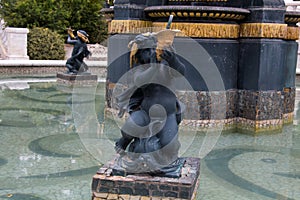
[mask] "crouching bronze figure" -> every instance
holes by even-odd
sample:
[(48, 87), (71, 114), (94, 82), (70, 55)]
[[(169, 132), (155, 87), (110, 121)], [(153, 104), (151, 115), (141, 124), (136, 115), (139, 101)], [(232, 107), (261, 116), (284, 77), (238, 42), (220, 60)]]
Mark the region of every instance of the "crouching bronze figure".
[(178, 138), (178, 126), (182, 119), (183, 106), (174, 93), (176, 89), (172, 83), (177, 78), (184, 75), (185, 71), (185, 67), (178, 58), (172, 45), (174, 37), (176, 32), (171, 30), (165, 30), (157, 33), (147, 33), (136, 36), (134, 40), (129, 43), (130, 53), (130, 60), (132, 84), (122, 93), (116, 97), (116, 102), (119, 108), (119, 117), (122, 117), (125, 112), (129, 112), (129, 116), (121, 129), (122, 137), (115, 142), (115, 149), (120, 155), (114, 167), (113, 173), (118, 175), (127, 174), (145, 173), (158, 176), (173, 177), (179, 177), (185, 160), (178, 157), (180, 145)]

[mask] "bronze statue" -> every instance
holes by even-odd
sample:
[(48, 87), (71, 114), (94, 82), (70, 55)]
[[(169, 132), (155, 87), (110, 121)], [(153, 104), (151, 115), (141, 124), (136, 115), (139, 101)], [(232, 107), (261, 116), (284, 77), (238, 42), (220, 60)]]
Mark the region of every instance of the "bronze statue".
[(75, 37), (71, 28), (69, 28), (68, 31), (68, 36), (67, 43), (74, 45), (71, 57), (67, 59), (66, 66), (68, 70), (67, 73), (70, 74), (79, 74), (77, 73), (84, 74), (88, 70), (88, 66), (86, 64), (83, 60), (86, 57), (90, 56), (91, 54), (87, 47), (86, 43), (90, 40), (88, 40), (88, 35), (85, 31), (81, 30), (77, 30), (77, 36)]
[(133, 84), (125, 91), (120, 95), (116, 97), (117, 104), (120, 110), (119, 115), (121, 118), (126, 110), (130, 115), (121, 129), (122, 137), (115, 143), (115, 149), (120, 155), (114, 170), (114, 174), (146, 173), (159, 176), (174, 177), (179, 177), (181, 169), (184, 163), (184, 159), (178, 157), (178, 153), (180, 146), (178, 139), (178, 126), (182, 118), (182, 111), (183, 107), (174, 94), (176, 88), (173, 88), (172, 82), (179, 76), (185, 75), (185, 67), (179, 60), (172, 45), (175, 34), (173, 30), (165, 30), (157, 33), (147, 33), (136, 36), (134, 40), (129, 43), (129, 48), (131, 49), (130, 60)]

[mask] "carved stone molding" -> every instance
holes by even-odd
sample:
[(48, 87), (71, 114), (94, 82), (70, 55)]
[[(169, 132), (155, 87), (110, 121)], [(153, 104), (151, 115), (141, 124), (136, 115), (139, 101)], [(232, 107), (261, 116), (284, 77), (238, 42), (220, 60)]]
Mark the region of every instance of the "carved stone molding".
[(181, 18), (198, 19), (208, 18), (213, 19), (230, 20), (237, 21), (244, 19), (246, 15), (250, 13), (249, 11), (245, 9), (229, 7), (225, 8), (224, 7), (206, 6), (151, 6), (153, 7), (149, 7), (145, 8), (145, 12), (149, 17), (154, 18), (169, 17), (171, 14), (175, 17)]
[(295, 24), (299, 22), (300, 22), (300, 12), (296, 11), (287, 11), (285, 15), (285, 22), (289, 24)]

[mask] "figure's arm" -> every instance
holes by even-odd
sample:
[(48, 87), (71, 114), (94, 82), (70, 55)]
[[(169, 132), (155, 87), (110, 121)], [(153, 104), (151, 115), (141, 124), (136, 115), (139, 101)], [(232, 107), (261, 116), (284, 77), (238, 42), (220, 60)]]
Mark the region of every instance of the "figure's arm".
[(80, 47), (77, 53), (78, 54), (76, 54), (70, 58), (75, 59), (77, 58), (77, 57), (83, 53), (84, 49), (83, 47)]
[(77, 42), (77, 40), (76, 39), (72, 39), (70, 35), (68, 35), (67, 42), (67, 43), (75, 45)]
[(68, 34), (67, 43), (72, 44), (74, 45), (77, 41), (75, 35), (74, 37), (73, 30), (70, 28), (68, 28), (67, 31)]
[(151, 66), (146, 69), (140, 68), (135, 71), (134, 74), (133, 79), (134, 77), (134, 84), (138, 87), (140, 87), (148, 83), (151, 83), (153, 79), (156, 75), (158, 72), (158, 67), (155, 65), (158, 65), (154, 63), (152, 64), (148, 64)]
[(129, 114), (130, 114), (135, 111), (140, 109), (140, 106), (142, 102), (144, 97), (143, 94), (142, 90), (139, 87), (133, 94), (130, 98), (127, 110)]
[[(178, 72), (183, 75), (185, 74), (185, 68), (184, 64), (180, 61), (176, 55), (174, 48), (171, 46), (167, 48), (166, 48), (161, 56), (162, 58), (168, 62), (169, 66)], [(172, 73), (173, 70), (171, 71), (172, 75), (176, 76), (176, 73)]]

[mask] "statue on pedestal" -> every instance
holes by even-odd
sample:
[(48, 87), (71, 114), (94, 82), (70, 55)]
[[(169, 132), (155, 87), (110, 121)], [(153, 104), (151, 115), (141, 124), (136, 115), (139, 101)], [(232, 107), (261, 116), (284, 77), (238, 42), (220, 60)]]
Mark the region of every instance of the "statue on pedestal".
[(83, 60), (85, 57), (89, 57), (91, 54), (87, 47), (86, 43), (89, 41), (88, 38), (88, 34), (83, 30), (78, 30), (77, 32), (77, 36), (75, 37), (71, 28), (68, 28), (68, 36), (67, 43), (74, 45), (74, 46), (71, 57), (67, 59), (66, 66), (68, 71), (66, 72), (69, 74), (90, 74), (85, 72), (88, 70), (88, 66), (86, 64)]
[(173, 81), (177, 78), (184, 75), (185, 71), (185, 67), (179, 60), (172, 45), (176, 32), (170, 29), (166, 29), (157, 33), (149, 33), (137, 35), (128, 45), (131, 50), (130, 57), (131, 75), (132, 84), (122, 93), (116, 97), (116, 102), (119, 108), (119, 118), (127, 111), (130, 115), (121, 129), (122, 136), (115, 144), (115, 149), (120, 155), (113, 170), (115, 175), (145, 173), (157, 176), (172, 177), (180, 177), (182, 167), (185, 161), (184, 159), (178, 157), (178, 153), (180, 146), (178, 139), (178, 126), (182, 119), (182, 114), (183, 106), (176, 97)]

